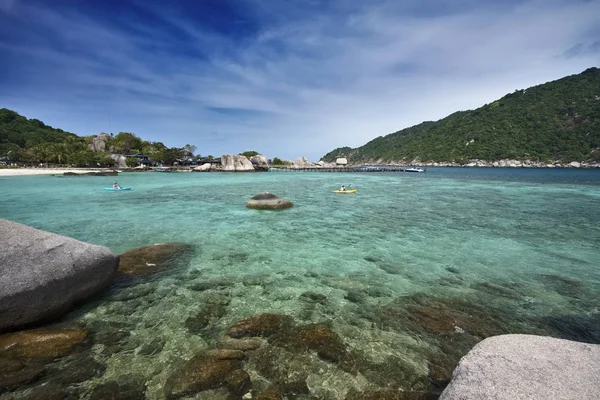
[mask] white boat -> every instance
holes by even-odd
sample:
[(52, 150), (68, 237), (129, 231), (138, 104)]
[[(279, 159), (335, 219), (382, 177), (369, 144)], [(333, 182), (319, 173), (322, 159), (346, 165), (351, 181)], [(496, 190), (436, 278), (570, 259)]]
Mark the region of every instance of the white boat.
[(422, 168), (417, 167), (415, 168), (407, 168), (403, 171), (408, 172), (425, 172), (426, 170)]

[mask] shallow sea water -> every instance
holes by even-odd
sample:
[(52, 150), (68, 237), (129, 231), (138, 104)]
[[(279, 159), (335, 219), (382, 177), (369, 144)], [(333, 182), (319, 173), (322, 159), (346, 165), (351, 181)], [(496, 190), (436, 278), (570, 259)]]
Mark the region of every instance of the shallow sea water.
[[(106, 192), (101, 189), (112, 185), (113, 177), (68, 177), (56, 176), (0, 178), (0, 217), (110, 248), (116, 254), (157, 243), (178, 242), (192, 245), (196, 251), (189, 261), (133, 286), (118, 287), (67, 315), (57, 326), (79, 326), (91, 331), (86, 350), (56, 362), (62, 370), (89, 357), (104, 367), (88, 380), (63, 385), (71, 398), (99, 398), (94, 389), (111, 387), (137, 394), (130, 398), (166, 399), (166, 383), (194, 354), (217, 345), (227, 328), (241, 319), (263, 312), (290, 315), (296, 326), (323, 323), (341, 338), (347, 358), (333, 361), (318, 355), (314, 348), (297, 351), (267, 338), (259, 350), (248, 352), (244, 368), (250, 376), (254, 395), (272, 386), (289, 399), (335, 399), (384, 398), (382, 393), (410, 392), (434, 399), (442, 390), (455, 364), (479, 339), (498, 333), (536, 333), (595, 343), (600, 342), (600, 170), (473, 169), (430, 168), (425, 174), (278, 172), (244, 174), (218, 173), (123, 173), (117, 178), (121, 186), (134, 188), (128, 192)], [(281, 211), (258, 211), (245, 208), (247, 199), (265, 190), (292, 201), (295, 207)], [(60, 378), (48, 372), (40, 380), (5, 393), (0, 398), (27, 398), (37, 388)], [(221, 387), (185, 397), (203, 399), (238, 398)], [(208, 325), (193, 330), (187, 320), (208, 312)], [(342, 184), (358, 189), (358, 194), (332, 194)], [(207, 305), (219, 304), (219, 312), (207, 311)]]

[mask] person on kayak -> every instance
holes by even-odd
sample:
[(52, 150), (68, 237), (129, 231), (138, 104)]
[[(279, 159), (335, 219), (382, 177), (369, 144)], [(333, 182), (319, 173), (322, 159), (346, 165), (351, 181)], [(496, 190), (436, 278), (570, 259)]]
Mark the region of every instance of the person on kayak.
[(113, 189), (120, 189), (120, 187), (116, 181), (115, 181), (113, 185)]
[(340, 191), (346, 191), (346, 188), (343, 184), (340, 189)]

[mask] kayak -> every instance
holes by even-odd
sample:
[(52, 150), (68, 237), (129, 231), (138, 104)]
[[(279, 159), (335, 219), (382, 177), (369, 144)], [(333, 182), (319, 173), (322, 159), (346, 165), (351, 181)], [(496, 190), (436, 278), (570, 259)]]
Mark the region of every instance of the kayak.
[(105, 191), (127, 191), (133, 189), (130, 187), (124, 187), (120, 188), (104, 188)]
[(348, 189), (344, 191), (340, 190), (335, 190), (332, 192), (337, 193), (344, 193), (342, 194), (351, 193), (355, 193), (358, 191), (355, 189)]

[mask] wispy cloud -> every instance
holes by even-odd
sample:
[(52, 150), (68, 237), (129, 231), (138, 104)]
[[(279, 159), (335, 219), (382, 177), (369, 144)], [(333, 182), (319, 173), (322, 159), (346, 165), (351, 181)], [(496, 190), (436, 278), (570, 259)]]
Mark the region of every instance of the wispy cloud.
[(147, 2), (129, 3), (117, 13), (92, 8), (92, 2), (72, 8), (3, 0), (0, 10), (0, 55), (9, 62), (0, 65), (0, 104), (80, 134), (125, 130), (135, 132), (147, 140), (161, 140), (170, 145), (195, 143), (201, 153), (217, 154), (255, 149), (271, 157), (295, 158), (304, 155), (315, 160), (336, 146), (359, 146), (371, 139), (425, 120), (438, 119), (459, 109), (476, 107), (511, 91), (571, 74), (600, 63), (599, 42), (600, 3), (596, 1), (530, 0), (502, 2), (463, 0), (450, 3), (439, 0), (423, 2), (381, 0), (368, 3), (345, 1), (270, 1), (218, 2), (221, 8), (184, 9), (173, 6), (148, 6)]

